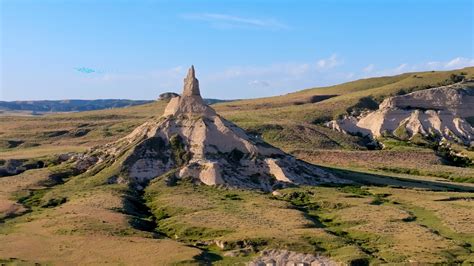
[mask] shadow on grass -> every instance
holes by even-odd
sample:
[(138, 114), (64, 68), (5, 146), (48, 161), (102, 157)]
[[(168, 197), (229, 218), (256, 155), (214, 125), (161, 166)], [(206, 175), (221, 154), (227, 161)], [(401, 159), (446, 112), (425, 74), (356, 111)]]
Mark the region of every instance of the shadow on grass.
[[(223, 257), (220, 255), (212, 251), (204, 249), (202, 249), (202, 253), (193, 257), (194, 260), (200, 264), (198, 265), (213, 265), (213, 263), (218, 261), (223, 260)], [(192, 246), (190, 247), (194, 247), (196, 246)]]
[[(408, 188), (427, 189), (437, 191), (444, 191), (467, 192), (474, 192), (474, 187), (460, 184), (456, 184), (410, 178), (405, 178), (385, 175), (368, 173), (351, 170), (322, 166), (318, 166), (332, 173), (341, 178), (363, 185), (384, 186), (388, 186), (404, 188)], [(324, 186), (342, 186), (339, 184), (327, 184)]]
[(144, 192), (143, 190), (137, 190), (132, 187), (130, 187), (127, 192), (123, 198), (123, 208), (122, 212), (130, 216), (128, 220), (130, 226), (137, 230), (149, 232), (153, 233), (153, 238), (163, 238), (164, 236), (156, 232), (157, 225), (156, 218), (153, 214), (150, 209), (146, 204), (146, 202), (143, 196)]

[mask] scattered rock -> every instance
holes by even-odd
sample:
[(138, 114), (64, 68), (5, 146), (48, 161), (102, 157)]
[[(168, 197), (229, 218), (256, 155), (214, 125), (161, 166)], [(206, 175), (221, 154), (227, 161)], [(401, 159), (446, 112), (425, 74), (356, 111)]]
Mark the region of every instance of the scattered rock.
[(92, 166), (96, 164), (99, 160), (97, 157), (93, 156), (80, 156), (77, 160), (75, 166), (75, 167), (79, 172), (83, 172), (90, 168)]
[(74, 153), (67, 153), (63, 154), (60, 154), (58, 157), (59, 162), (63, 162), (67, 161), (73, 157)]
[(0, 177), (7, 176), (17, 175), (23, 173), (23, 172), (32, 169), (44, 168), (45, 164), (43, 161), (39, 160), (14, 159), (8, 159), (6, 160), (2, 160), (0, 166)]
[(216, 246), (223, 250), (225, 250), (227, 246), (227, 243), (224, 241), (220, 240), (216, 240), (213, 242), (217, 245)]
[(272, 194), (273, 196), (278, 197), (282, 196), (282, 193), (278, 191), (273, 191)]
[(266, 266), (273, 265), (271, 266), (288, 265), (295, 266), (299, 265), (304, 266), (334, 266), (338, 265), (336, 262), (332, 261), (328, 258), (323, 256), (310, 254), (300, 253), (290, 251), (286, 250), (265, 250), (260, 253), (260, 256), (248, 264), (250, 266)]

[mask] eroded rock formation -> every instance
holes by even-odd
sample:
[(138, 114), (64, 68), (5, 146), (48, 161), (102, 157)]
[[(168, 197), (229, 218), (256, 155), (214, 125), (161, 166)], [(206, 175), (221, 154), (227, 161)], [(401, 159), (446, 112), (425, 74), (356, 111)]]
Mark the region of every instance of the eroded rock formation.
[(474, 84), (470, 83), (461, 83), (453, 85), (419, 91), (400, 96), (392, 97), (385, 99), (380, 105), (378, 110), (366, 114), (357, 118), (348, 116), (340, 120), (334, 120), (325, 124), (329, 127), (335, 130), (348, 133), (367, 135), (377, 138), (385, 134), (393, 135), (405, 139), (410, 139), (418, 134), (424, 136), (438, 137), (472, 146), (474, 139), (474, 129), (467, 121), (470, 117), (474, 117)]
[(115, 142), (95, 150), (95, 156), (99, 156), (99, 161), (104, 163), (111, 160), (122, 162), (120, 174), (126, 179), (139, 185), (155, 178), (166, 175), (171, 183), (184, 178), (190, 178), (196, 182), (201, 182), (208, 185), (222, 185), (232, 187), (261, 189), (267, 191), (290, 184), (317, 184), (331, 182), (345, 182), (326, 171), (310, 164), (300, 161), (289, 155), (257, 138), (247, 135), (242, 129), (218, 115), (215, 110), (205, 104), (200, 94), (199, 84), (193, 66), (184, 80), (184, 89), (182, 95), (171, 99), (163, 115), (144, 123), (127, 136)]

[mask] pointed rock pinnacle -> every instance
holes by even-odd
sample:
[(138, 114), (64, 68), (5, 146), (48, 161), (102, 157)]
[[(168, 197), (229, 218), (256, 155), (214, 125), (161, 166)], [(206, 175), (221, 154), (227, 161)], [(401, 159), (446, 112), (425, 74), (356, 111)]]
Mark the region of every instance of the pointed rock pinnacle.
[(195, 77), (195, 73), (194, 66), (191, 66), (191, 67), (188, 71), (187, 77), (184, 80), (184, 88), (182, 96), (184, 97), (187, 96), (201, 96), (200, 93), (199, 86), (199, 82)]

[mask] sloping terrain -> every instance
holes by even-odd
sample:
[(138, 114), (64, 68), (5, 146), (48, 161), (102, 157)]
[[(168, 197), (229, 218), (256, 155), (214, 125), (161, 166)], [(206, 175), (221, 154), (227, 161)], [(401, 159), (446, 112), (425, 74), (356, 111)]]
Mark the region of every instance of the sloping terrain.
[[(474, 67), (456, 71), (412, 73), (397, 76), (362, 80), (326, 88), (311, 89), (284, 96), (216, 104), (212, 106), (218, 114), (282, 150), (306, 161), (324, 166), (324, 170), (353, 183), (345, 186), (293, 187), (278, 190), (272, 195), (258, 191), (203, 186), (186, 179), (179, 179), (174, 183), (167, 182), (166, 175), (155, 179), (141, 192), (131, 189), (130, 185), (110, 178), (120, 172), (123, 160), (80, 174), (73, 171), (73, 165), (56, 158), (58, 153), (83, 152), (92, 147), (113, 142), (132, 133), (133, 129), (154, 117), (161, 117), (168, 103), (163, 101), (125, 108), (37, 117), (0, 117), (0, 158), (7, 163), (10, 158), (29, 159), (28, 163), (43, 161), (42, 168), (27, 170), (21, 174), (0, 178), (0, 206), (2, 210), (0, 229), (0, 261), (15, 264), (60, 264), (81, 262), (85, 264), (192, 264), (240, 265), (256, 259), (265, 250), (287, 250), (303, 254), (318, 254), (333, 261), (364, 265), (368, 263), (405, 263), (409, 262), (449, 264), (474, 263), (474, 232), (470, 217), (474, 216), (473, 184), (452, 182), (473, 177), (473, 169), (449, 166), (432, 149), (397, 140), (387, 140), (385, 150), (367, 151), (363, 138), (332, 131), (321, 124), (333, 118), (379, 104), (385, 97), (452, 83), (450, 75), (474, 76)], [(304, 100), (317, 95), (337, 95), (321, 101)]]

